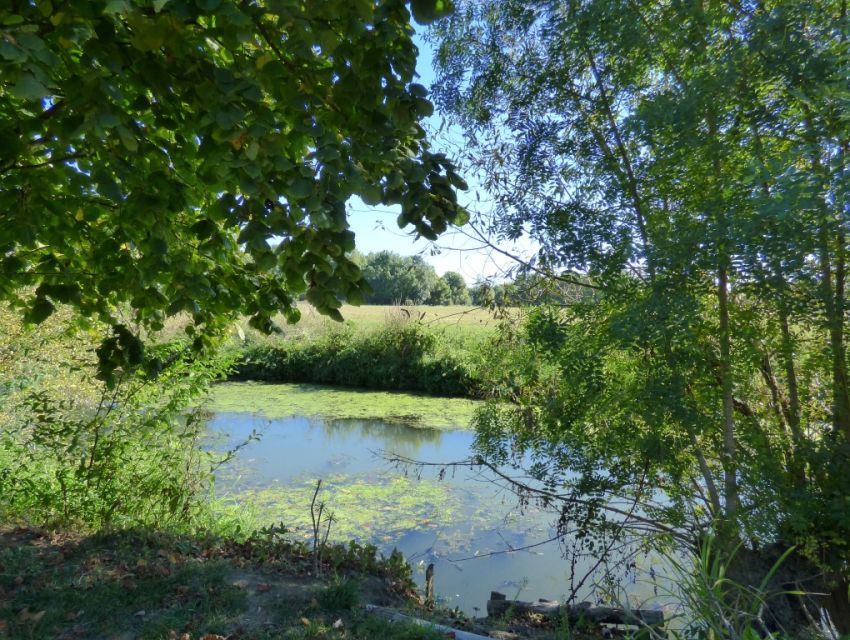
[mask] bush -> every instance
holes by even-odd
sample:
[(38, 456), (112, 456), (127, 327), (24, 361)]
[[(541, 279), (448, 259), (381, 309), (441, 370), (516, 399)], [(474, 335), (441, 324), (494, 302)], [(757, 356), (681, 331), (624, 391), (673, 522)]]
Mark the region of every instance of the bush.
[(173, 352), (154, 377), (145, 373), (125, 374), (113, 390), (96, 380), (93, 348), (98, 334), (74, 329), (78, 319), (60, 314), (31, 331), (22, 326), (14, 315), (0, 309), (0, 364), (7, 363), (0, 370), (0, 518), (39, 524), (99, 528), (150, 524), (159, 526), (187, 524), (206, 503), (216, 457), (199, 447), (204, 423), (198, 412), (187, 412), (187, 408), (224, 372), (220, 365), (191, 359)]
[(330, 584), (325, 587), (319, 595), (318, 600), (322, 608), (327, 611), (349, 611), (355, 608), (359, 604), (360, 596), (360, 585), (356, 580), (337, 577)]
[(232, 379), (253, 380), (268, 382), (299, 382), (394, 390), (415, 391), (448, 396), (475, 396), (477, 392), (477, 372), (472, 363), (472, 356), (456, 345), (449, 345), (443, 336), (417, 323), (389, 323), (373, 332), (356, 332), (349, 326), (312, 338), (296, 338), (274, 343), (249, 344), (238, 357)]

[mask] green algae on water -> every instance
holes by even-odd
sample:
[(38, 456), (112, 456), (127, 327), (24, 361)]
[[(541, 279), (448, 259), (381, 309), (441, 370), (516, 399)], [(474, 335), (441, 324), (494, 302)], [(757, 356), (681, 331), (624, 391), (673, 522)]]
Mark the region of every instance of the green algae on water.
[(257, 413), (270, 418), (280, 418), (294, 416), (319, 417), (327, 420), (342, 419), (375, 419), (425, 428), (448, 429), (468, 429), (478, 402), (469, 399), (437, 397), (401, 392), (375, 391), (306, 384), (267, 384), (251, 382), (230, 382), (216, 385), (206, 406), (210, 411), (236, 413)]
[[(334, 541), (354, 540), (379, 544), (395, 541), (406, 532), (414, 530), (423, 531), (436, 530), (457, 524), (459, 520), (466, 517), (460, 500), (445, 483), (435, 480), (416, 480), (404, 476), (388, 477), (371, 477), (337, 475), (324, 478), (318, 502), (325, 502), (326, 513), (334, 516), (329, 538)], [(312, 534), (310, 512), (310, 503), (315, 487), (315, 480), (305, 480), (290, 486), (284, 485), (252, 490), (240, 491), (237, 498), (240, 504), (247, 504), (264, 525), (281, 522), (298, 537), (309, 538)]]

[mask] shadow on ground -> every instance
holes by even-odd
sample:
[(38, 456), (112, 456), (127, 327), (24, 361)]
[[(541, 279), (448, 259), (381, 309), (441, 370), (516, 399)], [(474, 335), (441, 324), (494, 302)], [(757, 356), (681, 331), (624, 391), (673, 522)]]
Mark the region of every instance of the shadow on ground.
[[(273, 558), (258, 562), (245, 547), (208, 539), (189, 538), (135, 530), (105, 535), (85, 536), (18, 529), (0, 531), (0, 637), (15, 638), (97, 639), (159, 639), (195, 640), (242, 639), (331, 637), (340, 639), (366, 637), (358, 632), (354, 607), (362, 598), (390, 603), (401, 601), (378, 576), (361, 576), (348, 582), (340, 576), (330, 583), (308, 576), (304, 558)], [(337, 603), (327, 595), (348, 591), (348, 597)]]

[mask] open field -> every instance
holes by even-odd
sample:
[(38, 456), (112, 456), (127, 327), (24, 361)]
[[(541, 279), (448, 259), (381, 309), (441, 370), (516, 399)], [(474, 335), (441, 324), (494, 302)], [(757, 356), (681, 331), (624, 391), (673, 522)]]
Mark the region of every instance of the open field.
[[(428, 328), (445, 331), (448, 337), (476, 340), (488, 337), (495, 332), (503, 317), (496, 317), (490, 310), (479, 307), (458, 305), (444, 306), (413, 305), (409, 306), (381, 305), (366, 305), (360, 306), (344, 305), (340, 310), (344, 318), (343, 325), (319, 314), (308, 302), (298, 302), (301, 318), (296, 324), (288, 324), (281, 315), (276, 320), (284, 337), (307, 337), (325, 334), (347, 324), (358, 331), (371, 331), (393, 323), (420, 322)], [(187, 323), (186, 316), (177, 316), (168, 320), (165, 328), (155, 336), (155, 341), (167, 341), (184, 337), (183, 330)], [(280, 336), (265, 336), (249, 327), (247, 317), (238, 322), (233, 334), (235, 338), (241, 335), (253, 340), (279, 340)], [(507, 310), (509, 316), (519, 312), (514, 310)]]
[[(344, 305), (340, 310), (346, 322), (366, 330), (379, 327), (389, 322), (418, 321), (432, 328), (448, 328), (468, 333), (490, 333), (495, 330), (499, 322), (489, 310), (480, 307), (455, 305), (445, 306), (414, 305), (410, 306), (382, 305), (366, 305), (360, 306)], [(290, 328), (304, 332), (336, 325), (337, 323), (321, 315), (311, 305), (301, 302), (299, 306), (302, 316), (298, 324), (284, 327), (285, 331)]]

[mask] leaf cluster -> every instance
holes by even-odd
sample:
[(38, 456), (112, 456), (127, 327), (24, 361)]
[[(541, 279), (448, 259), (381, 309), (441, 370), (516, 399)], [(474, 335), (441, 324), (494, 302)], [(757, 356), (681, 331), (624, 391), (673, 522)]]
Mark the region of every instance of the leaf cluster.
[[(303, 294), (321, 312), (339, 320), (340, 297), (356, 303), (367, 291), (360, 269), (346, 255), (355, 247), (344, 205), (354, 194), (370, 204), (400, 204), (400, 223), (431, 239), (465, 218), (454, 193), (464, 183), (445, 156), (431, 151), (419, 121), (433, 112), (424, 87), (413, 82), (416, 54), (408, 4), (401, 0), (305, 3), (286, 0), (250, 3), (233, 0), (105, 0), (65, 3), (41, 0), (5, 4), (0, 18), (0, 297), (15, 304), (30, 322), (42, 322), (60, 304), (71, 304), (85, 316), (114, 325), (114, 335), (101, 346), (101, 372), (109, 382), (117, 365), (138, 365), (140, 343), (125, 334), (121, 312), (129, 309), (135, 322), (156, 331), (168, 316), (183, 312), (193, 317), (190, 335), (202, 350), (236, 312), (249, 315), (255, 327), (270, 332), (274, 313), (297, 320), (296, 296)], [(448, 3), (417, 0), (412, 8), (419, 20), (430, 21), (449, 10)]]

